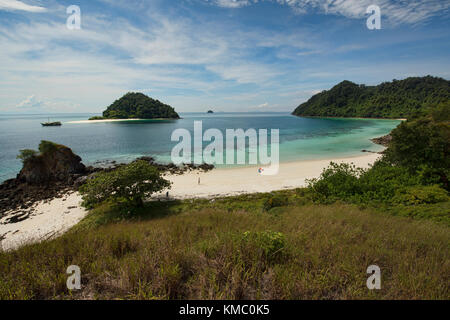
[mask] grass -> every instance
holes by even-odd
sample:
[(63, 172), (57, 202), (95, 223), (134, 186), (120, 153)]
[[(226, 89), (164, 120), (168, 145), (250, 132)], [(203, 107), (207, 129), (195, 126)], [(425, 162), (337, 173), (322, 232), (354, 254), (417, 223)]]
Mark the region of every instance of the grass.
[[(17, 251), (0, 254), (0, 299), (449, 299), (450, 263), (450, 233), (447, 225), (423, 219), (417, 220), (401, 216), (404, 210), (382, 214), (378, 210), (339, 203), (328, 205), (312, 204), (306, 199), (302, 190), (291, 190), (268, 195), (258, 194), (213, 200), (192, 200), (168, 202), (154, 202), (141, 209), (131, 209), (118, 205), (105, 204), (97, 208), (85, 219), (68, 233), (57, 239), (23, 247)], [(82, 274), (82, 290), (70, 292), (66, 287), (66, 268), (72, 264), (80, 266)], [(366, 268), (373, 263), (381, 268), (382, 289), (371, 291), (366, 288)], [(288, 201), (280, 201), (274, 198), (285, 197)]]

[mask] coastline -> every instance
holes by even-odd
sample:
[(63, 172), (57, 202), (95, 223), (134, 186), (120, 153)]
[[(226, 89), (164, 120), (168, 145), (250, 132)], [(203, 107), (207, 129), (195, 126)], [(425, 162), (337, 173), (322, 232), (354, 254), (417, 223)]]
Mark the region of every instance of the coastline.
[(293, 116), (307, 118), (312, 118), (312, 119), (316, 118), (323, 119), (349, 119), (368, 120), (390, 120), (403, 121), (407, 121), (407, 118), (387, 118), (367, 117), (342, 117), (334, 116), (336, 117), (330, 116), (314, 116), (296, 115), (292, 113), (290, 114)]
[(132, 118), (128, 119), (111, 119), (91, 120), (84, 120), (70, 121), (65, 123), (72, 124), (77, 124), (94, 123), (98, 123), (117, 122), (136, 121), (162, 121), (173, 120), (177, 120), (179, 119), (171, 118), (163, 118), (145, 119), (135, 118)]
[[(71, 191), (58, 198), (36, 202), (31, 208), (23, 210), (9, 211), (0, 219), (0, 250), (6, 251), (13, 250), (24, 245), (43, 241), (54, 238), (66, 232), (84, 218), (89, 212), (80, 206), (81, 198), (79, 193)], [(8, 218), (18, 212), (29, 216), (25, 219), (14, 223), (5, 223)]]
[[(280, 163), (278, 175), (259, 175), (257, 166), (233, 168), (217, 168), (207, 172), (202, 172), (198, 170), (187, 172), (181, 175), (175, 174), (166, 174), (164, 177), (173, 183), (172, 187), (169, 191), (169, 199), (184, 199), (205, 198), (210, 199), (252, 193), (261, 193), (287, 189), (306, 187), (306, 179), (318, 178), (331, 161), (339, 163), (353, 163), (358, 167), (367, 168), (377, 160), (382, 155), (375, 153), (366, 153), (359, 156), (341, 158), (314, 160), (305, 160)], [(13, 250), (23, 245), (46, 240), (62, 234), (82, 220), (89, 212), (80, 206), (81, 200), (80, 193), (71, 191), (61, 197), (35, 203), (29, 210), (18, 209), (14, 211), (6, 212), (0, 221), (0, 250)], [(29, 218), (13, 223), (4, 223), (11, 215), (28, 214)], [(153, 196), (152, 199), (165, 198), (167, 190)], [(200, 184), (197, 183), (200, 177)]]
[[(286, 162), (280, 163), (278, 174), (272, 176), (268, 175), (262, 175), (258, 173), (258, 166), (231, 168), (217, 168), (207, 172), (203, 173), (196, 171), (186, 173), (182, 175), (166, 175), (165, 177), (173, 183), (172, 188), (169, 192), (170, 198), (178, 199), (201, 198), (211, 198), (231, 196), (240, 194), (268, 192), (286, 189), (292, 189), (306, 186), (306, 180), (319, 177), (323, 170), (328, 166), (331, 161), (339, 163), (353, 163), (358, 167), (367, 168), (383, 155), (375, 153), (367, 153), (359, 156), (313, 160), (305, 160)], [(165, 191), (154, 197), (160, 197), (165, 196)], [(198, 184), (198, 178), (200, 178), (200, 184)]]

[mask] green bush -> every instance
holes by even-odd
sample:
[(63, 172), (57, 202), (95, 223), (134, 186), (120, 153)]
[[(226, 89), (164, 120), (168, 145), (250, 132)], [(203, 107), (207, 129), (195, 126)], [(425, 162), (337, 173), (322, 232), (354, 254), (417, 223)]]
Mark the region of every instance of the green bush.
[(443, 189), (436, 185), (431, 186), (419, 186), (409, 187), (399, 191), (393, 200), (394, 203), (408, 205), (431, 204), (448, 201), (450, 200), (450, 198), (447, 191)]
[(136, 206), (142, 206), (144, 198), (149, 196), (154, 193), (170, 187), (170, 182), (161, 177), (160, 172), (154, 167), (149, 164), (145, 161), (136, 161), (109, 172), (102, 172), (97, 174), (94, 179), (90, 179), (85, 184), (81, 186), (79, 190), (83, 197), (83, 205), (88, 208), (91, 208), (98, 204), (110, 199), (119, 200), (124, 200), (129, 203)]
[(50, 141), (42, 140), (38, 147), (41, 154), (43, 154), (50, 153), (54, 151), (58, 148), (58, 144), (55, 143)]
[(339, 200), (360, 204), (374, 202), (390, 203), (399, 190), (407, 187), (418, 186), (424, 182), (423, 176), (411, 174), (407, 168), (398, 166), (394, 166), (382, 160), (375, 163), (372, 168), (365, 170), (357, 168), (353, 165), (331, 163), (329, 167), (325, 169), (319, 178), (315, 179), (309, 180), (309, 187), (312, 192), (312, 197), (314, 201), (324, 203), (330, 203)]
[(264, 211), (268, 211), (273, 208), (285, 206), (287, 206), (289, 202), (289, 199), (284, 195), (279, 195), (277, 194), (273, 195), (271, 194), (264, 200), (263, 205), (263, 209)]
[(421, 180), (420, 176), (409, 173), (411, 172), (406, 168), (392, 165), (382, 160), (375, 163), (372, 168), (365, 171), (360, 177), (358, 181), (360, 185), (360, 193), (354, 197), (352, 200), (359, 203), (364, 202), (366, 203), (371, 201), (390, 202), (398, 190), (408, 186), (415, 186), (420, 184)]
[(339, 164), (331, 162), (328, 168), (324, 169), (319, 178), (315, 179), (307, 180), (308, 186), (313, 192), (312, 196), (314, 200), (322, 202), (332, 201), (338, 199), (344, 199), (352, 197), (356, 194), (361, 193), (361, 187), (357, 177), (364, 173), (364, 169), (357, 168), (352, 164), (343, 163)]
[(35, 157), (38, 153), (37, 151), (30, 149), (23, 149), (22, 151), (21, 149), (19, 155), (17, 155), (17, 159), (21, 159), (24, 164), (28, 159)]
[(262, 255), (270, 260), (280, 256), (286, 244), (286, 242), (284, 234), (280, 232), (269, 231), (257, 232), (246, 231), (243, 235), (243, 239), (244, 243), (250, 244), (255, 246), (261, 251)]
[(90, 118), (88, 119), (90, 120), (101, 120), (105, 119), (105, 117), (99, 116), (95, 116)]

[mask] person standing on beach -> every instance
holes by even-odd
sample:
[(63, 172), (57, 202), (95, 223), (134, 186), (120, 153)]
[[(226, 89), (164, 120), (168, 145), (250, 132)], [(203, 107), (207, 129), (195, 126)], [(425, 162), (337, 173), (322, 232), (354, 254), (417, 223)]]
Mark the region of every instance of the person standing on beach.
[(198, 177), (198, 185), (200, 185), (200, 177)]

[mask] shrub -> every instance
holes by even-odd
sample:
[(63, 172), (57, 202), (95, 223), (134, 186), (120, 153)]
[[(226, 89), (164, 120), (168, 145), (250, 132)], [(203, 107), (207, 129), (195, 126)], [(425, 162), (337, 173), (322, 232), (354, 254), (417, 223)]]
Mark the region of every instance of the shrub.
[(101, 120), (106, 119), (104, 117), (100, 116), (95, 116), (88, 119), (91, 120)]
[(328, 203), (340, 200), (359, 204), (364, 203), (366, 204), (373, 201), (386, 203), (390, 203), (399, 190), (407, 187), (418, 186), (425, 182), (425, 178), (418, 174), (412, 174), (407, 168), (399, 166), (394, 166), (383, 160), (375, 163), (372, 168), (365, 170), (358, 168), (348, 164), (339, 164), (331, 163), (329, 167), (325, 169), (318, 179), (309, 180), (309, 187), (312, 191), (312, 199), (317, 202)]
[(50, 153), (54, 151), (58, 148), (58, 144), (55, 143), (50, 141), (42, 140), (38, 147), (41, 154), (43, 154)]
[(259, 232), (254, 232), (246, 231), (243, 235), (243, 239), (245, 243), (249, 243), (257, 247), (261, 251), (262, 255), (270, 260), (275, 258), (281, 255), (282, 250), (285, 246), (286, 242), (284, 234), (280, 232), (269, 231)]
[(273, 208), (278, 207), (287, 206), (289, 202), (287, 196), (283, 195), (273, 195), (271, 194), (264, 200), (263, 205), (263, 209), (264, 211), (268, 211)]
[(154, 167), (149, 164), (145, 161), (140, 160), (118, 168), (110, 172), (102, 172), (97, 174), (94, 179), (88, 180), (86, 184), (82, 185), (79, 190), (83, 197), (83, 205), (88, 208), (91, 208), (98, 204), (110, 199), (117, 200), (123, 199), (129, 203), (138, 206), (142, 206), (144, 198), (149, 196), (154, 193), (170, 187), (170, 182), (161, 177), (160, 172)]
[(364, 173), (364, 169), (357, 168), (352, 164), (343, 163), (339, 164), (331, 162), (328, 168), (324, 169), (319, 178), (315, 179), (307, 180), (308, 186), (313, 192), (313, 200), (322, 201), (340, 199), (345, 199), (361, 192), (360, 185), (358, 179), (359, 176)]
[(38, 153), (37, 151), (30, 149), (23, 149), (22, 151), (21, 149), (19, 155), (17, 155), (17, 159), (21, 159), (24, 164), (28, 159), (30, 159), (36, 156)]
[(393, 200), (394, 203), (408, 205), (431, 204), (448, 201), (450, 200), (450, 198), (446, 190), (443, 189), (436, 185), (431, 186), (419, 186), (409, 187), (402, 190), (397, 193)]
[(358, 202), (367, 202), (372, 201), (389, 202), (395, 195), (398, 190), (408, 186), (413, 186), (421, 184), (421, 178), (417, 175), (412, 174), (406, 167), (394, 166), (382, 160), (375, 163), (373, 167), (363, 173), (359, 179), (361, 193), (353, 198), (353, 201)]

